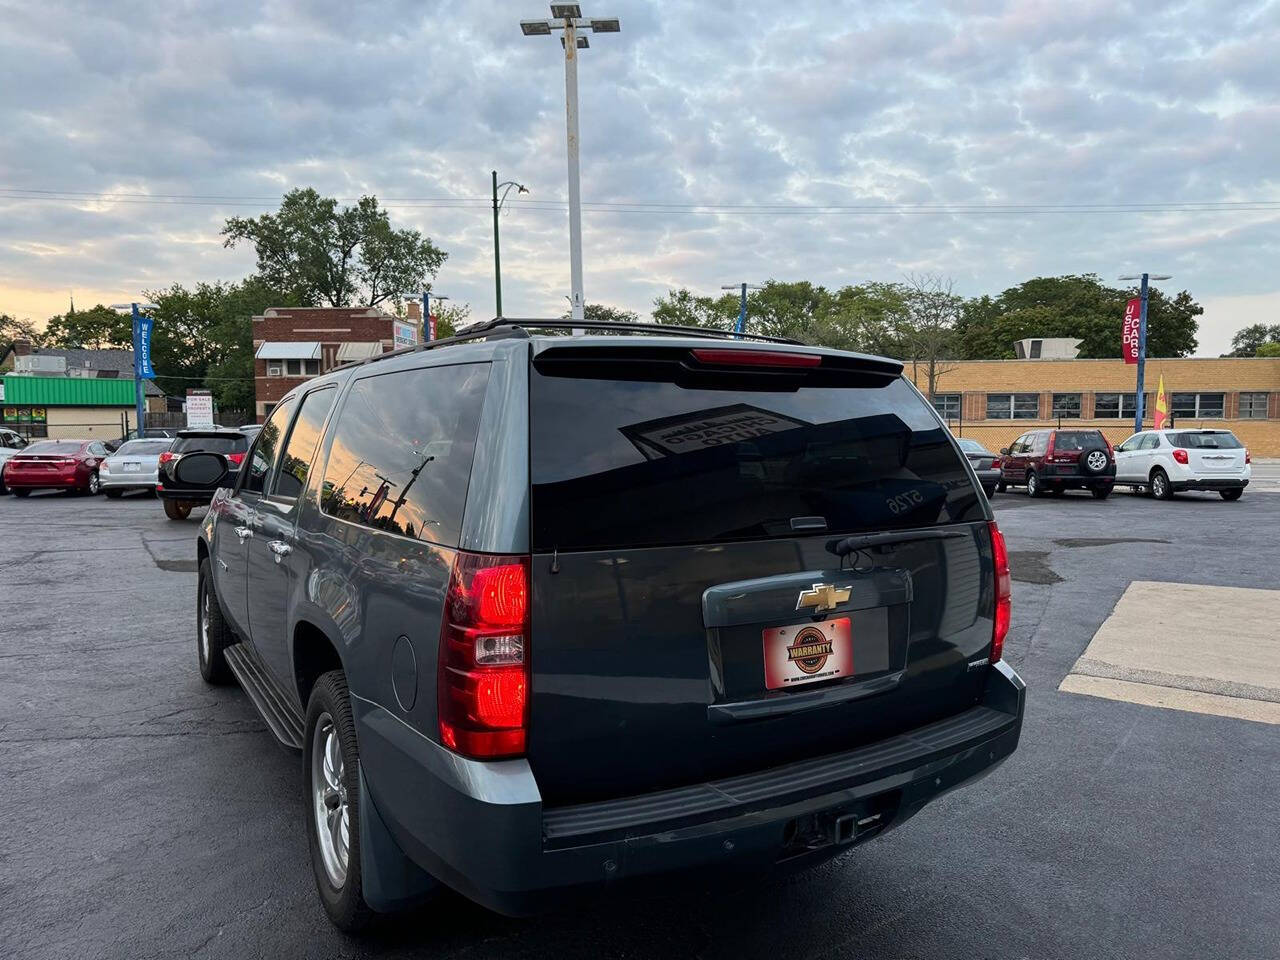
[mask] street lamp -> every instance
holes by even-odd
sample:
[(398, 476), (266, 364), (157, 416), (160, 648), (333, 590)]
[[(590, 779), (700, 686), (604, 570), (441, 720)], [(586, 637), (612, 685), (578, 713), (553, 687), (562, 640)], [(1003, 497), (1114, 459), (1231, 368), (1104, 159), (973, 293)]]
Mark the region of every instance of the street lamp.
[[(494, 240), (496, 318), (503, 316), (500, 268), (499, 232), (499, 211), (511, 189), (518, 188), (518, 193), (529, 193), (528, 189), (523, 185), (513, 181), (508, 181), (498, 184), (496, 169), (492, 173), (493, 194), (492, 192)], [(503, 190), (500, 198), (498, 191)]]
[(1124, 275), (1116, 278), (1120, 280), (1141, 280), (1141, 300), (1135, 408), (1135, 434), (1143, 430), (1144, 409), (1144, 397), (1149, 281), (1171, 279), (1171, 275), (1148, 274), (1144, 272), (1140, 275)]
[(744, 283), (738, 284), (722, 285), (721, 290), (735, 290), (740, 288), (741, 292), (740, 309), (739, 317), (735, 327), (735, 334), (741, 336), (745, 331), (747, 315), (747, 289), (762, 290), (764, 285)]
[(143, 317), (143, 311), (150, 311), (158, 309), (157, 305), (144, 303), (131, 302), (131, 303), (111, 305), (111, 309), (121, 312), (128, 311), (132, 319), (132, 342), (134, 358), (135, 412), (138, 438), (143, 437), (145, 427), (144, 378), (153, 378), (155, 374), (151, 364), (151, 333), (152, 317)]
[(554, 30), (563, 30), (562, 40), (565, 56), (567, 155), (570, 231), (571, 315), (574, 320), (584, 320), (584, 307), (581, 242), (581, 215), (579, 158), (577, 50), (589, 48), (588, 37), (579, 35), (578, 30), (590, 29), (593, 33), (615, 33), (621, 31), (618, 18), (583, 18), (578, 3), (554, 3), (550, 6), (552, 19), (521, 21), (520, 26), (525, 36), (547, 36)]

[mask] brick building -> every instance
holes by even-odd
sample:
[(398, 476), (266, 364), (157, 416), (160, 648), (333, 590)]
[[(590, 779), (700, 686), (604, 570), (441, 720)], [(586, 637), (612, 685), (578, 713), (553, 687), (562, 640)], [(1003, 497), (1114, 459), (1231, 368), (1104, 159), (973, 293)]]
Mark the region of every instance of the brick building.
[(263, 422), (273, 406), (290, 390), (304, 381), (345, 363), (383, 353), (416, 339), (415, 324), (406, 321), (374, 308), (305, 307), (301, 308), (271, 308), (252, 318), (252, 333), (255, 355), (255, 411), (258, 422)]
[[(958, 435), (973, 437), (996, 451), (1030, 429), (1059, 423), (1100, 428), (1114, 444), (1133, 434), (1136, 367), (1117, 359), (1011, 360), (945, 362), (937, 379), (933, 403)], [(1176, 423), (1186, 426), (1224, 427), (1232, 430), (1257, 456), (1280, 457), (1280, 358), (1187, 358), (1147, 360), (1145, 376), (1145, 415), (1149, 426), (1161, 375)], [(915, 372), (908, 361), (905, 372), (924, 390), (928, 374), (923, 364)]]

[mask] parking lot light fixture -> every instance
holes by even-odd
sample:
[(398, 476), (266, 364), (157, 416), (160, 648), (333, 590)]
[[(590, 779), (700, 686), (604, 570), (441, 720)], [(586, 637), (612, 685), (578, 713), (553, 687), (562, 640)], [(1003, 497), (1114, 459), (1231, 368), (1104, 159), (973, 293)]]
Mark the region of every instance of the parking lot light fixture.
[[(561, 38), (565, 59), (567, 154), (569, 209), (571, 296), (571, 318), (582, 321), (585, 316), (581, 240), (581, 213), (579, 155), (577, 51), (588, 47), (587, 38), (578, 32), (589, 29), (597, 33), (616, 33), (620, 31), (620, 21), (616, 18), (602, 18), (582, 19), (580, 4), (550, 4), (552, 19), (545, 21), (520, 21), (522, 32), (527, 36), (549, 35), (553, 30), (563, 31)], [(573, 333), (580, 334), (583, 330), (575, 327)]]

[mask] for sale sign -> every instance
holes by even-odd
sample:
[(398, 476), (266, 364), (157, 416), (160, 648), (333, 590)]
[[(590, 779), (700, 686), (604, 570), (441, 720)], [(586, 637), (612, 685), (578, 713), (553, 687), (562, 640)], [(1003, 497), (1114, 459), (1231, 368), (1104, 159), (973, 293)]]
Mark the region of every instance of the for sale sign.
[(206, 390), (188, 389), (186, 400), (186, 424), (189, 429), (208, 429), (214, 426), (213, 398), (210, 391)]
[(1136, 364), (1139, 358), (1141, 315), (1141, 298), (1131, 298), (1126, 305), (1122, 333), (1122, 354), (1126, 364)]

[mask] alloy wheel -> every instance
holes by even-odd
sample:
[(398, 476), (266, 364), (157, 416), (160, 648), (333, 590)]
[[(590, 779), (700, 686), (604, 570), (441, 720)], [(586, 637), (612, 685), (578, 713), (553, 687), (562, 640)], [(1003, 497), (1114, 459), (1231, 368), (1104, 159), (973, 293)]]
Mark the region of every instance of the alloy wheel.
[(313, 798), (313, 817), (321, 859), (328, 879), (335, 889), (342, 889), (346, 879), (350, 849), (348, 799), (344, 775), (345, 769), (339, 737), (332, 717), (326, 712), (318, 716), (314, 729), (311, 748), (311, 779)]

